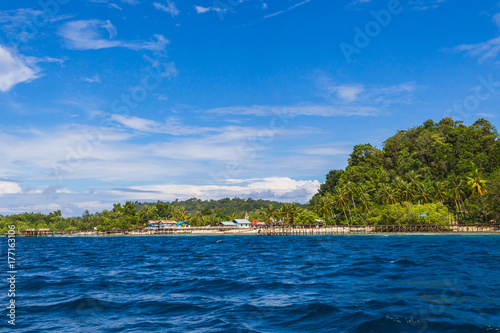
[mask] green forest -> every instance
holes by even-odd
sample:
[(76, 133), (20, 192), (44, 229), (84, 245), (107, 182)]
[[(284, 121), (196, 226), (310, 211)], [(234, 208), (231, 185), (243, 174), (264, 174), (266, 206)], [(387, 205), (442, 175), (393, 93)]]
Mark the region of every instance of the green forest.
[[(500, 209), (500, 145), (496, 129), (486, 119), (480, 119), (469, 126), (448, 117), (436, 123), (429, 119), (421, 125), (405, 130), (401, 130), (384, 142), (380, 149), (368, 143), (355, 146), (348, 160), (348, 166), (343, 170), (331, 170), (317, 193), (307, 204), (289, 203), (237, 198), (204, 201), (194, 198), (182, 201), (148, 203), (132, 202), (114, 204), (112, 209), (92, 214), (87, 211), (80, 217), (63, 218), (59, 210), (46, 215), (39, 213), (26, 213), (0, 217), (0, 230), (6, 233), (8, 224), (16, 224), (20, 230), (28, 228), (48, 228), (52, 230), (92, 230), (95, 226), (99, 230), (128, 229), (143, 225), (149, 220), (162, 219), (173, 219), (179, 221), (188, 221), (194, 226), (217, 225), (220, 221), (243, 217), (248, 214), (250, 220), (256, 219), (267, 222), (280, 221), (285, 224), (314, 224), (316, 219), (322, 219), (328, 224), (362, 225), (371, 224), (446, 224), (453, 223), (464, 224), (491, 223), (499, 221)], [(427, 213), (428, 217), (421, 217), (420, 213)]]

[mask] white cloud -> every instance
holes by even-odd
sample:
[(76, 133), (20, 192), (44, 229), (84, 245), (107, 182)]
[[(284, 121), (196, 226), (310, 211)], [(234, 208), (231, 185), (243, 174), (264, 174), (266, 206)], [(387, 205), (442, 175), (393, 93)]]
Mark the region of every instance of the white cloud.
[(476, 114), (478, 117), (487, 118), (496, 118), (496, 115), (491, 113), (478, 113)]
[(278, 11), (264, 16), (264, 19), (266, 19), (282, 14), (294, 9), (311, 1), (312, 0), (304, 0), (304, 1), (297, 3), (291, 6), (284, 10)]
[[(446, 2), (446, 0), (409, 0), (408, 3), (408, 7), (414, 10), (424, 10), (435, 9), (437, 8)], [(347, 7), (352, 7), (355, 9), (357, 9), (362, 6), (366, 4), (373, 3), (373, 0), (354, 0), (348, 4)]]
[(412, 9), (419, 10), (424, 10), (435, 9), (439, 7), (444, 4), (447, 0), (409, 0), (409, 4)]
[(384, 109), (395, 104), (411, 104), (414, 100), (414, 93), (419, 87), (413, 83), (409, 82), (388, 86), (357, 84), (340, 84), (331, 82), (331, 80), (322, 76), (317, 79), (318, 93), (328, 101), (328, 103), (318, 104), (313, 104), (307, 103), (296, 105), (260, 105), (223, 107), (211, 109), (206, 111), (208, 113), (221, 114), (268, 116), (273, 116), (279, 119), (298, 116), (320, 116), (324, 117), (345, 116), (376, 116), (383, 112)]
[(368, 107), (354, 107), (344, 106), (322, 105), (308, 105), (286, 106), (254, 105), (252, 106), (244, 106), (224, 107), (207, 110), (207, 112), (217, 114), (251, 115), (260, 116), (276, 116), (278, 119), (283, 118), (299, 116), (321, 116), (325, 117), (340, 116), (373, 116), (378, 114), (378, 110), (376, 108)]
[(179, 10), (176, 7), (174, 2), (170, 1), (167, 0), (167, 4), (165, 5), (162, 4), (157, 2), (153, 3), (153, 5), (155, 8), (155, 9), (163, 11), (171, 14), (172, 18), (173, 17), (180, 14)]
[(342, 84), (334, 82), (329, 78), (324, 76), (317, 77), (317, 84), (321, 95), (329, 100), (332, 105), (353, 107), (370, 107), (376, 109), (387, 107), (394, 104), (410, 104), (413, 100), (413, 94), (418, 90), (418, 86), (411, 82), (406, 82), (398, 84), (384, 86), (382, 85), (371, 85), (358, 83), (348, 84)]
[(98, 82), (96, 83), (101, 83), (101, 81), (97, 73), (95, 76), (94, 74), (94, 76), (90, 78), (86, 77), (82, 78), (82, 80), (89, 83), (93, 83)]
[(337, 143), (330, 144), (326, 144), (304, 147), (300, 147), (297, 151), (302, 154), (311, 155), (325, 155), (329, 156), (338, 155), (343, 155), (350, 154), (352, 150), (352, 145), (340, 145)]
[(136, 5), (140, 3), (140, 1), (136, 0), (121, 0), (122, 3), (126, 3), (130, 5)]
[(117, 114), (111, 114), (109, 118), (127, 128), (141, 132), (154, 133), (160, 133), (178, 136), (179, 135), (183, 135), (183, 136), (195, 134), (202, 134), (209, 131), (223, 132), (226, 128), (211, 128), (195, 126), (184, 126), (176, 117), (170, 117), (166, 119), (164, 123), (142, 118), (130, 116), (125, 116)]
[[(167, 118), (164, 129), (162, 123), (150, 120), (131, 117), (125, 118), (113, 117), (127, 128), (120, 128), (111, 123), (109, 127), (103, 128), (80, 125), (68, 125), (53, 129), (23, 131), (13, 130), (14, 134), (0, 133), (0, 154), (4, 163), (0, 165), (0, 174), (11, 175), (24, 179), (91, 179), (101, 181), (119, 181), (125, 179), (132, 181), (149, 181), (159, 179), (177, 179), (181, 176), (190, 177), (211, 172), (215, 173), (226, 168), (227, 163), (235, 163), (241, 166), (241, 172), (269, 169), (269, 150), (276, 141), (309, 133), (304, 130), (293, 130), (232, 126), (209, 128), (184, 125), (174, 118)], [(151, 129), (170, 136), (152, 135)], [(133, 139), (138, 136), (142, 137), (140, 143)], [(257, 163), (250, 168), (250, 162)]]
[(108, 5), (111, 9), (112, 8), (119, 10), (123, 10), (121, 7), (116, 4), (112, 3)]
[[(487, 40), (489, 41), (473, 44), (463, 44), (456, 47), (452, 49), (454, 51), (467, 53), (470, 57), (478, 58), (480, 62), (497, 57), (500, 52), (500, 36)], [(498, 13), (493, 16), (492, 20), (495, 25), (500, 29), (500, 13)]]
[(348, 102), (352, 102), (356, 100), (359, 94), (364, 91), (364, 86), (362, 85), (340, 85), (338, 86), (330, 88), (332, 89), (330, 90), (335, 91), (339, 98), (343, 100)]
[(37, 78), (39, 70), (38, 69), (29, 58), (23, 57), (12, 52), (0, 45), (0, 91), (4, 92), (8, 91), (17, 84), (24, 82), (28, 82)]
[(493, 21), (495, 25), (499, 28), (500, 28), (500, 13), (498, 13), (493, 16)]
[(466, 52), (469, 56), (479, 58), (479, 61), (482, 62), (488, 59), (496, 58), (500, 51), (500, 37), (497, 37), (481, 43), (475, 44), (463, 44), (458, 46), (454, 48), (455, 51), (462, 52)]
[(18, 8), (20, 9), (0, 11), (0, 29), (7, 33), (8, 38), (15, 44), (22, 42), (26, 42), (33, 38), (38, 34), (38, 30), (31, 27), (34, 26), (38, 26), (38, 22), (48, 20), (48, 22), (52, 23), (68, 19), (73, 16), (67, 15), (63, 15), (53, 16), (43, 11), (29, 8)]
[(0, 196), (6, 194), (12, 194), (21, 193), (21, 188), (16, 182), (6, 181), (0, 181)]
[(211, 8), (209, 7), (204, 7), (196, 5), (195, 4), (194, 8), (198, 14), (207, 12), (211, 10)]
[[(318, 190), (320, 183), (316, 180), (296, 180), (286, 177), (272, 177), (268, 178), (240, 179), (227, 179), (221, 184), (197, 185), (185, 185), (169, 184), (155, 185), (133, 186), (126, 189), (112, 190), (111, 193), (124, 195), (139, 200), (158, 200), (171, 201), (177, 199), (188, 199), (194, 197), (202, 199), (215, 199), (227, 197), (234, 197), (286, 201), (307, 202)], [(137, 191), (128, 193), (127, 189)]]
[(157, 51), (162, 51), (169, 42), (163, 35), (154, 35), (157, 41), (123, 41), (114, 39), (117, 34), (116, 29), (109, 20), (104, 21), (93, 19), (95, 20), (83, 20), (67, 22), (63, 25), (59, 31), (60, 36), (64, 38), (68, 48), (78, 50), (93, 50), (106, 48), (121, 47), (137, 50), (142, 49)]
[(200, 14), (212, 11), (215, 12), (227, 12), (227, 10), (226, 8), (216, 7), (206, 7), (195, 5), (194, 8), (198, 14)]

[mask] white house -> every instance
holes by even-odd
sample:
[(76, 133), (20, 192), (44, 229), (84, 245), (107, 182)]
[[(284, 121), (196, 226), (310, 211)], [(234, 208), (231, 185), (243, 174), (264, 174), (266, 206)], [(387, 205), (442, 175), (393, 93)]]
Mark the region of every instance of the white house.
[(251, 222), (246, 219), (235, 219), (231, 222), (234, 222), (236, 228), (249, 228), (251, 224)]

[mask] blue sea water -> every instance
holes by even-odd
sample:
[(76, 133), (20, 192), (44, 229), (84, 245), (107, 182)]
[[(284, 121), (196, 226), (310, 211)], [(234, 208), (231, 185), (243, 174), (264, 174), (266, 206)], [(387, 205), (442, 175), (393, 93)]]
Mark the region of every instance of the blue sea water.
[[(429, 332), (500, 332), (500, 235), (401, 235), (379, 236), (353, 235), (349, 236), (270, 237), (257, 236), (78, 237), (17, 238), (16, 330), (23, 332), (361, 332)], [(7, 312), (4, 305), (0, 329), (7, 331)], [(2, 302), (6, 306), (8, 285), (4, 283)], [(1, 251), (4, 259), (7, 240)]]

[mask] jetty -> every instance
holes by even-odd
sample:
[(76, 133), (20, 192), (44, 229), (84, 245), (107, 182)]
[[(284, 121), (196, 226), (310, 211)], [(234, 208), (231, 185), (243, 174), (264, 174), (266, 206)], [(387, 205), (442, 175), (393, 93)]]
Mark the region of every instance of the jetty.
[(119, 229), (107, 230), (77, 231), (51, 231), (48, 229), (27, 229), (23, 231), (18, 231), (14, 236), (25, 237), (48, 237), (87, 236), (91, 237), (104, 236), (126, 236), (197, 235), (246, 235), (279, 236), (322, 235), (358, 234), (409, 233), (496, 233), (500, 234), (500, 224), (449, 225), (418, 224), (420, 225), (357, 225), (353, 226), (339, 225), (274, 225), (254, 226), (246, 228), (239, 228), (219, 226), (191, 227), (170, 227), (152, 230), (150, 229)]

